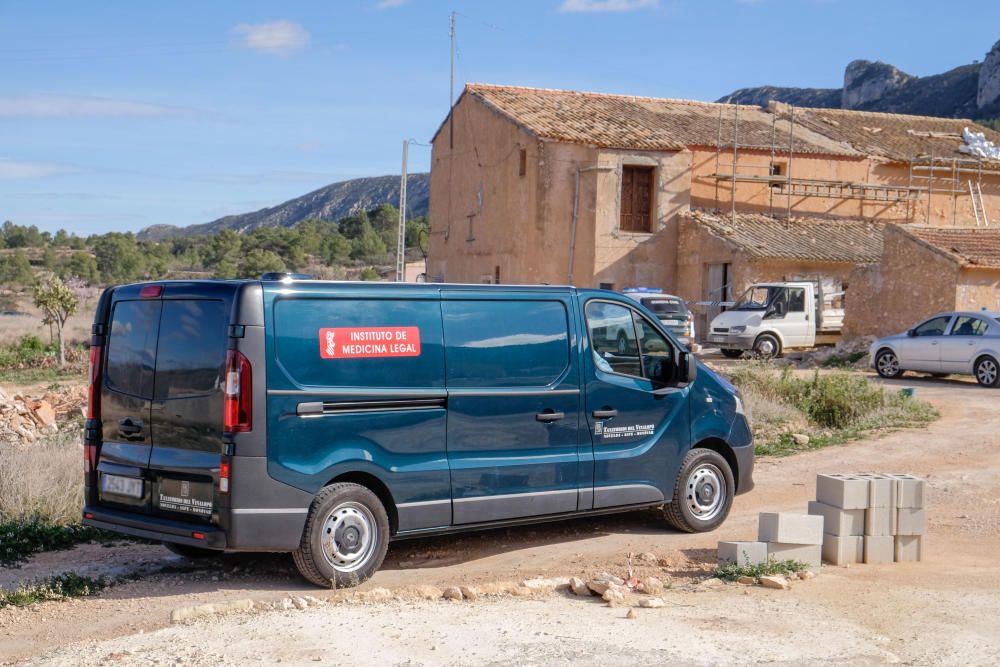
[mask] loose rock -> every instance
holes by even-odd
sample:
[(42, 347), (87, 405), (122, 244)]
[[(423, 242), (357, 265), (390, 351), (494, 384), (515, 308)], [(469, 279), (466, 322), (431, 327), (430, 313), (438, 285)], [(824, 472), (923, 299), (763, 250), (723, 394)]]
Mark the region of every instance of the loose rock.
[(637, 617), (635, 610), (630, 608), (627, 613), (625, 617), (627, 619), (636, 619)]
[(444, 599), (451, 600), (462, 600), (464, 596), (460, 588), (453, 586), (444, 589), (442, 596)]
[(659, 608), (664, 607), (666, 603), (662, 598), (656, 597), (652, 597), (648, 598), (644, 598), (639, 601), (639, 606), (645, 608)]
[(757, 585), (757, 580), (755, 577), (747, 576), (742, 576), (738, 578), (737, 583), (744, 585)]
[(461, 586), (460, 591), (464, 599), (469, 601), (473, 601), (477, 600), (479, 596), (476, 588), (472, 587), (465, 586)]
[(774, 589), (787, 590), (791, 587), (790, 586), (786, 578), (780, 575), (773, 576), (764, 576), (759, 578), (759, 582), (762, 587)]
[(416, 591), (417, 595), (423, 599), (432, 600), (440, 599), (444, 593), (441, 589), (434, 586), (424, 585), (417, 588)]
[(581, 596), (588, 596), (592, 595), (592, 592), (585, 581), (577, 577), (572, 577), (569, 581), (570, 590), (576, 595)]

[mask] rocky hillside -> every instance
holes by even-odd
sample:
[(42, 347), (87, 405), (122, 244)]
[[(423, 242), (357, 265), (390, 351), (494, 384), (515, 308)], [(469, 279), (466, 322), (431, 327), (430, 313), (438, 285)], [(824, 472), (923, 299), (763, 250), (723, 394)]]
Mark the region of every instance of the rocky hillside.
[(778, 87), (770, 86), (740, 89), (720, 99), (724, 102), (765, 106), (770, 99), (785, 102), (798, 106), (851, 109), (947, 117), (960, 117), (987, 120), (1000, 118), (1000, 40), (986, 56), (983, 62), (960, 66), (940, 74), (923, 77), (913, 76), (890, 64), (856, 59), (845, 68), (844, 87), (835, 89)]
[[(140, 240), (159, 240), (175, 236), (190, 236), (217, 233), (228, 228), (239, 233), (250, 231), (258, 227), (291, 227), (306, 219), (338, 220), (360, 210), (367, 210), (386, 202), (398, 207), (400, 177), (386, 176), (362, 178), (335, 183), (275, 206), (248, 213), (226, 216), (211, 222), (183, 227), (171, 225), (154, 225), (143, 230), (137, 235)], [(427, 213), (429, 197), (429, 173), (415, 173), (409, 175), (407, 183), (408, 216), (421, 216)]]

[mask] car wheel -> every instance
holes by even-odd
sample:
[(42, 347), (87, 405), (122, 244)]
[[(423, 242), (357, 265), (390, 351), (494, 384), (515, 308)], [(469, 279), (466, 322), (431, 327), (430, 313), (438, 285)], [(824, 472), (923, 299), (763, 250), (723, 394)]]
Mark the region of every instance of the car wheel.
[(722, 524), (727, 517), (731, 507), (735, 491), (735, 483), (732, 471), (725, 459), (718, 453), (710, 449), (696, 448), (689, 451), (682, 463), (671, 502), (664, 506), (663, 512), (668, 523), (676, 529), (689, 533), (710, 531)]
[(756, 356), (763, 359), (770, 359), (779, 356), (781, 352), (781, 346), (779, 341), (773, 334), (761, 334), (755, 341), (753, 347), (753, 351)]
[(163, 542), (163, 546), (173, 553), (190, 560), (198, 560), (222, 556), (224, 552), (220, 550), (216, 550), (183, 544)]
[(996, 359), (989, 356), (983, 356), (976, 361), (975, 368), (975, 372), (976, 378), (979, 384), (985, 387), (996, 387), (1000, 381), (1000, 368)]
[(740, 358), (743, 354), (743, 350), (733, 349), (720, 349), (720, 352), (726, 357), (731, 359), (735, 359)]
[(900, 377), (903, 372), (900, 367), (898, 359), (894, 352), (890, 350), (883, 350), (877, 353), (875, 367), (877, 372), (882, 378), (892, 379)]
[(370, 578), (381, 565), (386, 553), (390, 529), (386, 510), (377, 496), (366, 487), (352, 483), (336, 483), (322, 489), (317, 495), (310, 508), (299, 547), (293, 553), (293, 559), (301, 574), (308, 580), (318, 586), (340, 588), (356, 586)]
[(626, 335), (620, 331), (617, 338), (617, 351), (619, 355), (626, 355), (628, 352), (628, 343)]

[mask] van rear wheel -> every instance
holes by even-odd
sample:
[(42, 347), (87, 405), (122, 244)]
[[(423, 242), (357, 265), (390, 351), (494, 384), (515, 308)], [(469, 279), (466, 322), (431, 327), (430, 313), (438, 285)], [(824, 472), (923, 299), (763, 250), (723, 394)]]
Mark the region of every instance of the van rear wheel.
[(676, 483), (672, 501), (664, 507), (664, 515), (668, 523), (678, 530), (691, 533), (712, 531), (724, 522), (731, 508), (735, 491), (735, 480), (730, 466), (720, 454), (712, 450), (701, 448), (689, 450), (682, 463)]
[(370, 578), (382, 564), (386, 553), (390, 529), (386, 510), (377, 496), (366, 487), (352, 483), (336, 483), (323, 488), (317, 495), (310, 508), (299, 547), (293, 553), (293, 559), (300, 573), (310, 582), (323, 587), (342, 588), (356, 586)]

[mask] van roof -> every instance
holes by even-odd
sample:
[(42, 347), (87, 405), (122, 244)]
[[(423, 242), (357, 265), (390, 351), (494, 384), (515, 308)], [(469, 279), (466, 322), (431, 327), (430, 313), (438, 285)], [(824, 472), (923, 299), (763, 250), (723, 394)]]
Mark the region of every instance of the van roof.
[[(143, 281), (115, 287), (141, 286), (151, 284), (168, 286), (173, 285), (214, 285), (227, 284), (235, 286), (246, 284), (270, 284), (278, 282), (292, 284), (325, 285), (341, 287), (385, 289), (414, 289), (433, 288), (456, 289), (538, 291), (580, 291), (577, 287), (568, 285), (530, 284), (503, 284), (499, 285), (471, 283), (422, 283), (404, 282), (295, 279), (286, 278), (282, 280), (236, 279), (229, 280), (219, 279), (197, 279), (187, 280), (179, 279)], [(601, 291), (617, 294), (617, 292), (595, 289), (587, 291)]]

